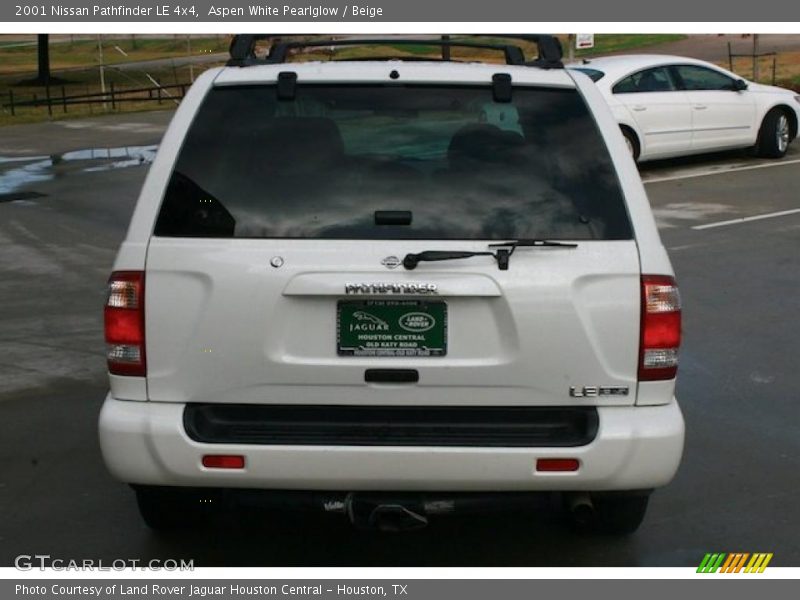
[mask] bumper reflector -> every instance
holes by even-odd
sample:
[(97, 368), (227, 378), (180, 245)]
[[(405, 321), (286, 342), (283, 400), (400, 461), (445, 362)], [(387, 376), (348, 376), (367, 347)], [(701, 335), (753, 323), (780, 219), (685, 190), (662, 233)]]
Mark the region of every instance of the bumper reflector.
[(543, 458), (536, 461), (536, 471), (541, 472), (576, 472), (579, 468), (579, 462), (577, 459), (567, 458)]
[(245, 458), (241, 455), (204, 455), (202, 458), (202, 465), (207, 468), (226, 469), (243, 469), (245, 465)]

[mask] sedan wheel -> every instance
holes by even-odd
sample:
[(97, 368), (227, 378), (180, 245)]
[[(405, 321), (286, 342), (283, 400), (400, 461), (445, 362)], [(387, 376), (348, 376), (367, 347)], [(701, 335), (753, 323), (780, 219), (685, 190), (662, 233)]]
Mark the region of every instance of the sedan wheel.
[(785, 153), (788, 148), (789, 142), (789, 131), (790, 133), (789, 123), (786, 115), (781, 115), (778, 121), (776, 132), (776, 141), (779, 152)]
[(786, 154), (790, 142), (791, 132), (791, 126), (787, 114), (782, 110), (776, 108), (767, 113), (763, 121), (760, 129), (757, 143), (755, 149), (758, 156), (773, 158), (781, 158)]

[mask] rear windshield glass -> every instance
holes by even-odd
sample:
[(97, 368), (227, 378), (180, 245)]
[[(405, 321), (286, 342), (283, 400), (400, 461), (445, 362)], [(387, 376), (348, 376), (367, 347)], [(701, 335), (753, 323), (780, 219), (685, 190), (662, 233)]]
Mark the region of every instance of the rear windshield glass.
[[(161, 236), (348, 239), (461, 239), (500, 240), (520, 238), (583, 239), (630, 239), (631, 231), (618, 182), (606, 148), (583, 101), (574, 89), (514, 88), (511, 103), (494, 103), (491, 87), (297, 85), (294, 100), (278, 99), (275, 86), (240, 86), (215, 88), (209, 93), (188, 132), (169, 183), (154, 232)], [(386, 214), (406, 215), (400, 219), (385, 218)]]

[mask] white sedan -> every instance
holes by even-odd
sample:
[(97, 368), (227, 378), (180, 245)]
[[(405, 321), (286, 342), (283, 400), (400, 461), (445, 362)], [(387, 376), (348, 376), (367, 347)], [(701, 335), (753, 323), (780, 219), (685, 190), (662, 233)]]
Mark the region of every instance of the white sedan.
[(570, 69), (580, 71), (592, 78), (609, 103), (635, 159), (641, 161), (738, 148), (753, 148), (758, 156), (777, 158), (784, 156), (791, 141), (797, 137), (800, 118), (800, 95), (790, 90), (747, 81), (713, 64), (691, 58), (661, 55), (622, 55), (585, 60), (581, 63), (568, 65)]

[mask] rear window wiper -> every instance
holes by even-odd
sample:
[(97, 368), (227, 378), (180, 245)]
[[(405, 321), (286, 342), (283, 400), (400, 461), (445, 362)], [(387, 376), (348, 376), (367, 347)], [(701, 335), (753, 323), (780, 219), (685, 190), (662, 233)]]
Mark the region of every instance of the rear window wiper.
[(476, 256), (491, 256), (497, 261), (499, 270), (507, 270), (509, 266), (509, 259), (517, 247), (553, 247), (576, 248), (577, 243), (571, 243), (540, 239), (518, 239), (510, 241), (489, 244), (490, 248), (496, 247), (497, 251), (441, 251), (431, 250), (418, 253), (408, 253), (403, 260), (403, 266), (408, 270), (414, 270), (420, 262), (429, 262), (468, 258)]
[(434, 261), (440, 261), (467, 258), (484, 255), (491, 256), (496, 258), (496, 253), (489, 251), (480, 252), (466, 251), (442, 251), (431, 250), (418, 253), (407, 253), (403, 260), (403, 266), (410, 271), (416, 268), (419, 262)]

